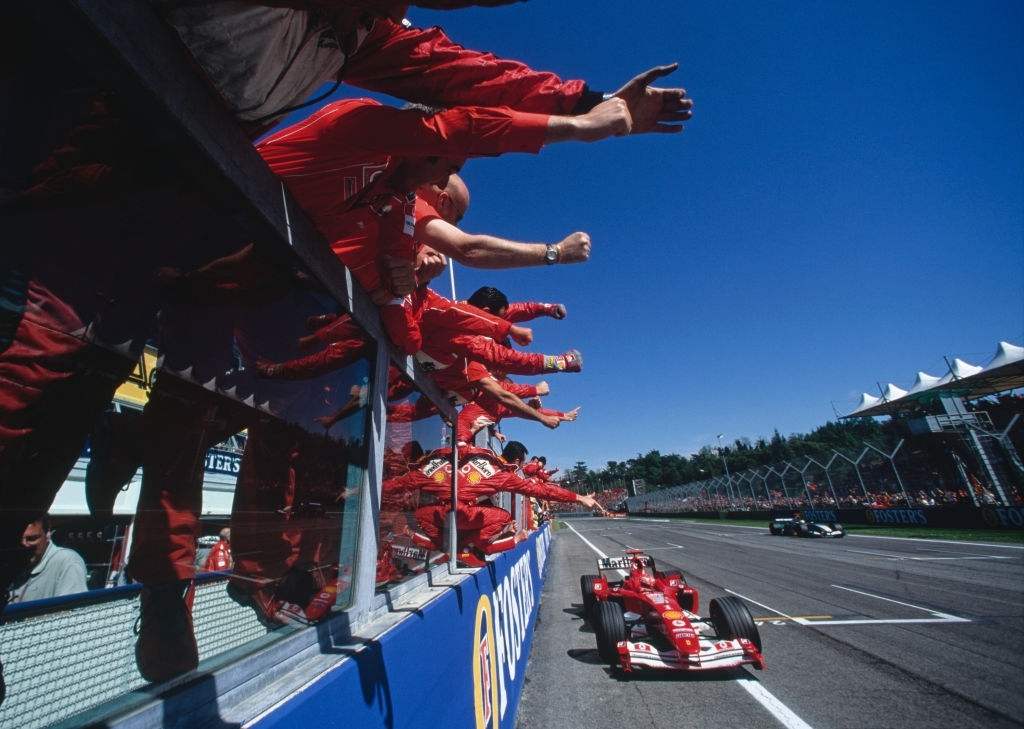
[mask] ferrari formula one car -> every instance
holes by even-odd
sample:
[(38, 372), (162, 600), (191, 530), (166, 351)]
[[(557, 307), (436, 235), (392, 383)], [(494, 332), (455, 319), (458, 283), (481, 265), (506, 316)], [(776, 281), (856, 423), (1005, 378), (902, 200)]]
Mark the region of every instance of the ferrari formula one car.
[[(580, 578), (585, 615), (595, 631), (599, 656), (603, 661), (626, 672), (639, 668), (691, 671), (726, 669), (751, 663), (757, 669), (764, 668), (760, 637), (752, 616), (743, 602), (734, 596), (712, 599), (709, 604), (709, 617), (699, 617), (697, 589), (687, 584), (679, 571), (656, 571), (653, 559), (641, 550), (627, 550), (624, 556), (603, 558), (597, 561), (599, 575), (585, 575)], [(618, 571), (626, 576), (620, 580), (609, 580), (604, 573)]]
[(835, 523), (828, 523), (810, 522), (802, 518), (792, 517), (790, 518), (774, 518), (769, 525), (769, 530), (772, 535), (807, 537), (817, 537), (840, 538), (846, 534), (841, 524)]

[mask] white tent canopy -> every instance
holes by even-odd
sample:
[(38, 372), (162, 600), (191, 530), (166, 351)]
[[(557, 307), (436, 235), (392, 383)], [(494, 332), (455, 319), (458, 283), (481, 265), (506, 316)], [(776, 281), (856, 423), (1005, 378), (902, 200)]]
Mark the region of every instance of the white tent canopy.
[(867, 393), (862, 393), (860, 401), (858, 405), (850, 414), (851, 415), (857, 414), (861, 411), (869, 409), (875, 406), (881, 401), (880, 397), (873, 396)]
[(912, 386), (906, 394), (912, 395), (940, 384), (942, 378), (928, 374), (922, 371), (919, 371)]
[(995, 355), (986, 366), (975, 365), (959, 358), (954, 358), (948, 372), (941, 378), (919, 371), (910, 390), (904, 390), (890, 382), (884, 390), (882, 397), (875, 397), (863, 392), (860, 402), (846, 417), (883, 415), (892, 413), (922, 398), (946, 392), (954, 392), (965, 397), (977, 397), (1024, 387), (1024, 348), (1001, 340), (998, 344)]

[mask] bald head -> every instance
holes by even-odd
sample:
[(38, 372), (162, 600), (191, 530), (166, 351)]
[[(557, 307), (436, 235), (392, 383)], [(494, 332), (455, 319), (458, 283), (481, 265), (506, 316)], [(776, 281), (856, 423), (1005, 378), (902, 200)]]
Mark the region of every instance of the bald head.
[(459, 175), (453, 173), (449, 177), (446, 186), (442, 188), (435, 184), (424, 185), (417, 190), (417, 194), (433, 207), (444, 220), (452, 225), (457, 225), (468, 210), (470, 199), (468, 188)]

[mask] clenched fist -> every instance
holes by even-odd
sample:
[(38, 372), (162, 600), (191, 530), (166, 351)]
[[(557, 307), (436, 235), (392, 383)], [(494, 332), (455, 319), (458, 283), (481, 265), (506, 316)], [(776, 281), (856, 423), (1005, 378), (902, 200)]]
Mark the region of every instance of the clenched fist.
[(585, 262), (589, 259), (591, 251), (591, 238), (586, 232), (574, 232), (565, 238), (556, 245), (559, 255), (558, 262), (564, 264)]

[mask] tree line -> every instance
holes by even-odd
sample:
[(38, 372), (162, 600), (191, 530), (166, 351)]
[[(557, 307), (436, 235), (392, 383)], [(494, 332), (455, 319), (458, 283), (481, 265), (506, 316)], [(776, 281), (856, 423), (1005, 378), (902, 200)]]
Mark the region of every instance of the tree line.
[(664, 454), (656, 450), (622, 461), (607, 461), (603, 468), (591, 469), (581, 460), (565, 473), (562, 484), (580, 491), (589, 491), (628, 486), (633, 480), (642, 480), (648, 489), (677, 485), (723, 475), (727, 464), (730, 474), (761, 466), (766, 466), (806, 456), (827, 462), (834, 449), (845, 453), (860, 452), (865, 440), (886, 450), (895, 447), (901, 436), (899, 426), (894, 422), (879, 423), (869, 418), (829, 422), (806, 434), (794, 434), (784, 438), (776, 428), (770, 439), (760, 438), (753, 442), (748, 438), (740, 438), (721, 448), (706, 446), (697, 453), (687, 456), (672, 453)]

